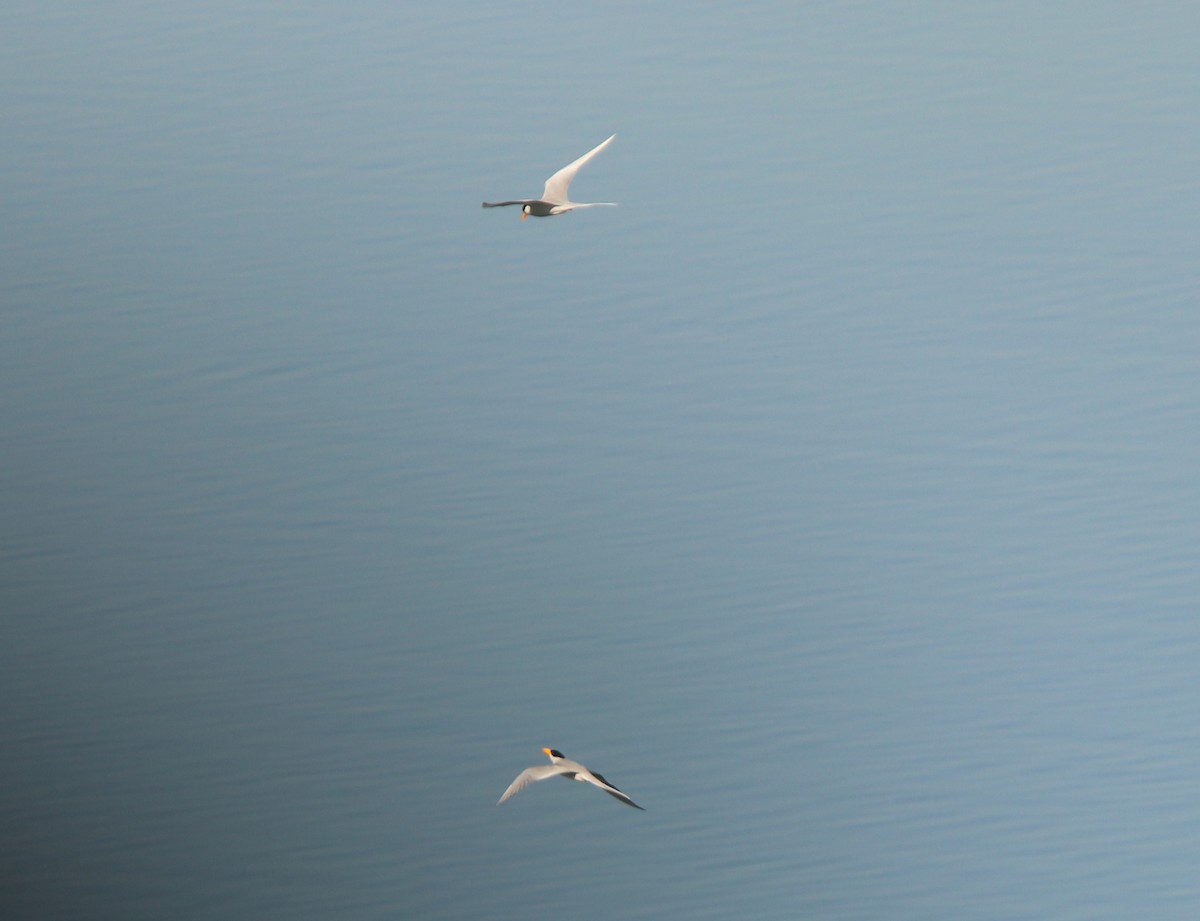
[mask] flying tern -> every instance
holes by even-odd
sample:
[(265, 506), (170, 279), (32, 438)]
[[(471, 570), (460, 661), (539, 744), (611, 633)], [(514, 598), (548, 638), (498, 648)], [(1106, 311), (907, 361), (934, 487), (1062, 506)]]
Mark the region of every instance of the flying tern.
[(627, 805), (644, 811), (643, 807), (638, 806), (631, 798), (607, 781), (603, 776), (579, 763), (565, 758), (560, 751), (549, 748), (542, 748), (551, 760), (552, 764), (529, 767), (519, 774), (506, 790), (497, 804), (499, 805), (531, 784), (555, 776), (561, 776), (567, 779), (590, 783)]
[(541, 199), (514, 200), (498, 202), (483, 202), (481, 207), (488, 208), (516, 205), (522, 205), (522, 221), (529, 216), (542, 217), (558, 215), (577, 209), (598, 206), (613, 206), (617, 204), (608, 202), (586, 203), (573, 202), (569, 200), (569, 187), (577, 171), (608, 146), (615, 137), (615, 133), (590, 151), (552, 175), (546, 182)]

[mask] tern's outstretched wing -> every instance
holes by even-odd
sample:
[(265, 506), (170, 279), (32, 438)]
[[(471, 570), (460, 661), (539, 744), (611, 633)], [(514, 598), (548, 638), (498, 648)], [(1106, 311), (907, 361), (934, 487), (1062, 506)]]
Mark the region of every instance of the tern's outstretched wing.
[(569, 187), (577, 171), (603, 150), (612, 142), (616, 135), (614, 134), (593, 149), (554, 174), (546, 181), (542, 199), (557, 204), (569, 202)]
[(511, 200), (513, 201), (493, 202), (482, 202), (482, 208), (490, 208), (515, 205), (526, 205), (535, 203), (536, 200)]
[(568, 772), (557, 765), (551, 764), (530, 767), (519, 774), (506, 790), (498, 801), (497, 806), (515, 795), (532, 783)]
[(644, 811), (644, 808), (635, 803), (632, 799), (606, 780), (603, 776), (593, 771), (588, 770), (579, 774), (578, 776), (590, 783), (597, 786), (605, 792), (622, 802), (634, 808)]

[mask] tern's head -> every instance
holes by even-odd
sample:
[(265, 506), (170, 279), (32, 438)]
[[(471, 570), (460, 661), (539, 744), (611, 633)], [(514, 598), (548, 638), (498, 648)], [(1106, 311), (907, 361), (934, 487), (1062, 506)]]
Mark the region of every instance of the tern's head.
[(531, 205), (525, 204), (522, 209), (522, 220), (525, 220), (532, 212)]
[(549, 748), (543, 748), (543, 752), (549, 756), (553, 762), (553, 760), (559, 760), (565, 757), (557, 750)]

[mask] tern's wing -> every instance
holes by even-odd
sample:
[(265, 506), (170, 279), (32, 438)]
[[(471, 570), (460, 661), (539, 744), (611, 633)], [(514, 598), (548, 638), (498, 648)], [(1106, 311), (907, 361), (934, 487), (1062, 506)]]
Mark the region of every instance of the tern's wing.
[(644, 807), (640, 807), (632, 799), (606, 780), (602, 775), (590, 770), (585, 770), (577, 776), (582, 779), (597, 786), (605, 792), (629, 806), (644, 811)]
[(512, 201), (494, 202), (482, 202), (482, 208), (490, 208), (515, 205), (522, 205), (533, 204), (537, 200), (510, 200)]
[(519, 774), (502, 795), (497, 804), (502, 803), (533, 783), (566, 772), (558, 765), (551, 764), (530, 767)]
[(578, 170), (603, 150), (612, 142), (616, 135), (614, 134), (590, 151), (557, 172), (546, 181), (542, 199), (557, 204), (565, 203), (569, 201), (568, 193), (570, 184)]

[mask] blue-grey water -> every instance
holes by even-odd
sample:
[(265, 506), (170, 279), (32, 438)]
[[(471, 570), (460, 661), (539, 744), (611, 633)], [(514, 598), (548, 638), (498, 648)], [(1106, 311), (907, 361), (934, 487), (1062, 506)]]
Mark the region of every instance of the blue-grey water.
[[(0, 915), (7, 919), (947, 919), (1192, 919), (1200, 890), (1200, 11), (1178, 3), (271, 3), (17, 2), (0, 19)], [(621, 205), (522, 223), (516, 209), (481, 211), (480, 201), (538, 195), (545, 177), (615, 131), (618, 139), (575, 180), (574, 197)], [(497, 808), (496, 798), (548, 745), (597, 768), (648, 810), (640, 814), (583, 785), (547, 781)]]

